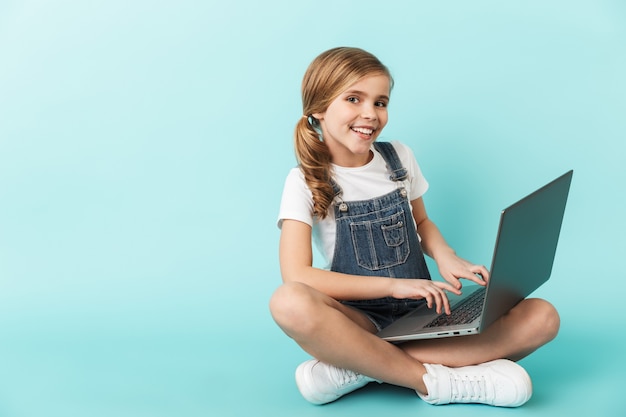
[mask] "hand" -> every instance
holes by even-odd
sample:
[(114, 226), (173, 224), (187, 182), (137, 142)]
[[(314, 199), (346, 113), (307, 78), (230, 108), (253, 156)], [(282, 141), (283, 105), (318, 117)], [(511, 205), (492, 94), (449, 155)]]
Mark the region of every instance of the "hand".
[(489, 281), (489, 272), (485, 266), (473, 264), (453, 253), (449, 253), (436, 259), (437, 264), (441, 276), (457, 290), (461, 290), (462, 286), (460, 279), (467, 279), (483, 286)]
[(448, 283), (423, 279), (392, 279), (391, 296), (400, 299), (425, 299), (429, 308), (435, 306), (438, 314), (444, 311), (450, 315), (450, 306), (449, 301), (445, 293), (445, 289), (458, 295), (461, 292)]

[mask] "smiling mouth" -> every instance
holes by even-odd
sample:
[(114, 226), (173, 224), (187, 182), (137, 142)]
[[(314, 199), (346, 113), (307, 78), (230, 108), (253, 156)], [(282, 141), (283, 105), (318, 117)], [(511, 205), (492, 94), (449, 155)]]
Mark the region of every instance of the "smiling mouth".
[(373, 129), (356, 127), (352, 127), (351, 130), (364, 135), (371, 136), (374, 132), (375, 130)]

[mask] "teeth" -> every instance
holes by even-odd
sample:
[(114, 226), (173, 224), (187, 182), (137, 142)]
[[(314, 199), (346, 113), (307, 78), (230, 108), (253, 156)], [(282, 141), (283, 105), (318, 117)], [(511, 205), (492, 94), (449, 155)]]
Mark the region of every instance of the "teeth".
[(370, 135), (374, 132), (373, 131), (372, 129), (362, 128), (353, 128), (351, 129), (357, 132), (365, 134)]

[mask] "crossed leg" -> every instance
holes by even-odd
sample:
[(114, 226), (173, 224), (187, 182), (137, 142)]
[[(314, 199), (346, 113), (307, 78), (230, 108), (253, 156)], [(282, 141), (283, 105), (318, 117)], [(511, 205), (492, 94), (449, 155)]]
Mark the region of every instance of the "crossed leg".
[(554, 338), (559, 330), (559, 315), (551, 304), (541, 299), (528, 299), (521, 302), (482, 333), (478, 335), (408, 342), (396, 346), (375, 336), (376, 329), (365, 315), (304, 284), (293, 282), (284, 284), (276, 290), (270, 302), (270, 310), (276, 323), (307, 352), (320, 361), (342, 368), (349, 369), (380, 381), (413, 389), (423, 394), (428, 394), (423, 378), (426, 371), (423, 363), (438, 364), (454, 367), (478, 364), (501, 358), (519, 360)]

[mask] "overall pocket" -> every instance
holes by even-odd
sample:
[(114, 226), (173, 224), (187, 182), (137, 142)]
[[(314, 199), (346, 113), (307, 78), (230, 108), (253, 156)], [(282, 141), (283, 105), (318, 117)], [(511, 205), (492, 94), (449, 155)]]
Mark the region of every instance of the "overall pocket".
[(350, 227), (353, 243), (355, 250), (355, 254), (358, 265), (369, 270), (378, 270), (395, 266), (402, 264), (407, 260), (410, 250), (407, 235), (407, 229), (405, 216), (405, 212), (402, 210), (390, 216), (379, 219), (350, 223)]

